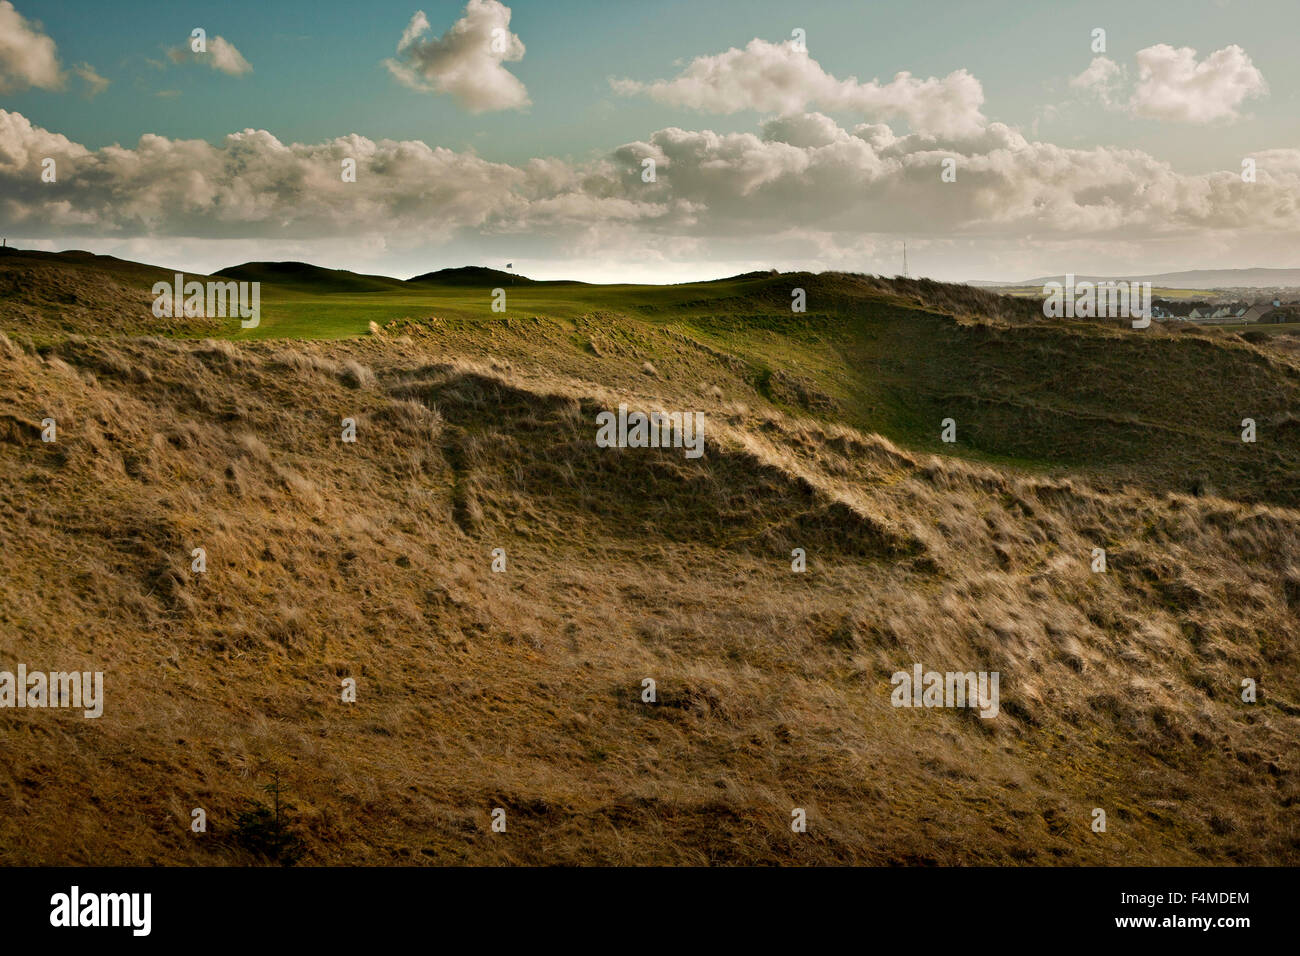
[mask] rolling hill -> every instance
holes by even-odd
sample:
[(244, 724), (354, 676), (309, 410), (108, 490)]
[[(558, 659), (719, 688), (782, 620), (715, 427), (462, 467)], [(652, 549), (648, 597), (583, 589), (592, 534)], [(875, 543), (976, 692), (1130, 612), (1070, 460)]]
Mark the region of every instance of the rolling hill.
[(251, 262), (220, 270), (214, 274), (219, 277), (241, 281), (257, 281), (283, 288), (319, 294), (393, 291), (403, 288), (402, 280), (382, 276), (359, 274), (344, 270), (328, 269), (300, 262), (288, 261), (284, 262)]
[(480, 287), (488, 288), (522, 284), (532, 284), (536, 281), (515, 273), (477, 266), (466, 266), (455, 268), (446, 268), (410, 278), (407, 282), (416, 285), (434, 285)]
[[(306, 863), (1296, 864), (1300, 711), (1300, 365), (1286, 333), (1251, 341), (1231, 332), (1044, 321), (1036, 305), (962, 286), (841, 274), (757, 274), (665, 287), (520, 283), (499, 315), (481, 283), (362, 290), (267, 280), (262, 327), (160, 325), (138, 292), (149, 267), (8, 256), (0, 269), (0, 659), (106, 672), (104, 717), (0, 709), (0, 858), (12, 863), (232, 864), (265, 861), (240, 828), (240, 813), (274, 774), (288, 787)], [(939, 671), (998, 671), (1001, 714), (891, 707), (891, 674), (919, 663)], [(619, 405), (703, 414), (707, 451), (596, 447), (596, 414)], [(212, 822), (203, 838), (188, 829), (195, 806)], [(791, 832), (793, 808), (808, 811), (808, 833)], [(1240, 441), (1245, 416), (1258, 422), (1257, 442)], [(792, 289), (805, 289), (808, 312), (791, 312)], [(1092, 832), (1093, 809), (1107, 810), (1108, 832)], [(57, 420), (58, 441), (40, 440), (45, 418)], [(489, 828), (496, 807), (510, 820), (506, 834)], [(942, 419), (954, 419), (956, 442), (940, 441)]]

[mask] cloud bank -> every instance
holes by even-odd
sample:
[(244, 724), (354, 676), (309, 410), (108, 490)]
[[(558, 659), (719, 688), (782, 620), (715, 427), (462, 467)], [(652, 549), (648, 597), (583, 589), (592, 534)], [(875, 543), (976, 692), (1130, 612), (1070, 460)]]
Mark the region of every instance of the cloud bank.
[[(794, 114), (771, 119), (757, 132), (721, 133), (670, 127), (584, 163), (538, 158), (514, 166), (416, 141), (373, 140), (354, 134), (315, 144), (285, 144), (263, 129), (232, 133), (218, 143), (145, 135), (134, 145), (92, 150), (33, 124), (21, 114), (0, 109), (0, 226), (9, 236), (240, 240), (309, 242), (340, 239), (411, 249), (529, 244), (557, 257), (601, 256), (606, 260), (720, 258), (849, 263), (892, 236), (943, 243), (1093, 242), (1098, 246), (1176, 241), (1230, 247), (1245, 236), (1295, 251), (1300, 220), (1300, 149), (1257, 152), (1258, 182), (1242, 183), (1238, 169), (1187, 175), (1137, 149), (1072, 149), (1031, 140), (996, 121), (974, 136), (897, 135), (885, 124), (863, 124), (847, 130), (823, 114)], [(41, 182), (42, 159), (57, 162), (57, 183)], [(942, 160), (956, 160), (957, 182), (940, 181)], [(356, 160), (357, 182), (342, 181), (342, 160)], [(642, 181), (645, 158), (656, 160), (656, 182)]]

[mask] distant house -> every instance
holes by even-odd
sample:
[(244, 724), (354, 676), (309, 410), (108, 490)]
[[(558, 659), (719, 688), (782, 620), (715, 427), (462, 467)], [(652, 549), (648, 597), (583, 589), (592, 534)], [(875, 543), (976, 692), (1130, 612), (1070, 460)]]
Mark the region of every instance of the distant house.
[(1257, 304), (1251, 306), (1241, 317), (1242, 323), (1258, 323), (1264, 321), (1268, 321), (1264, 318), (1274, 310), (1274, 306), (1265, 304)]

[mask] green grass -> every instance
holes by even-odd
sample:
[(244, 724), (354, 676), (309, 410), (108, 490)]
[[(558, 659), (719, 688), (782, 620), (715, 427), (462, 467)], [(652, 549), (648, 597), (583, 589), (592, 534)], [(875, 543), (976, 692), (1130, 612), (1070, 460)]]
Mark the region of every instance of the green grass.
[[(767, 277), (667, 286), (615, 285), (589, 285), (573, 283), (505, 285), (506, 312), (493, 312), (493, 292), (491, 287), (449, 286), (355, 293), (339, 292), (318, 293), (287, 285), (262, 285), (262, 321), (256, 330), (231, 329), (231, 338), (336, 339), (365, 334), (371, 321), (381, 324), (406, 318), (418, 321), (432, 317), (489, 323), (503, 319), (538, 316), (566, 320), (601, 313), (632, 317), (664, 325), (690, 315), (755, 310), (754, 292), (765, 292), (774, 280)], [(774, 304), (768, 311), (780, 315)]]

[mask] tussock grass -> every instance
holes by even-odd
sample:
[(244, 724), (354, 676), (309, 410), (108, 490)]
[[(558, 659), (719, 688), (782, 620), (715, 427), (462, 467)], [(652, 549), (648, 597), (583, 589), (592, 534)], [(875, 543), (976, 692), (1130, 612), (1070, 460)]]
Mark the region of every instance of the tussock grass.
[[(265, 343), (66, 337), (37, 349), (0, 341), (0, 665), (106, 671), (106, 715), (93, 722), (59, 711), (0, 710), (0, 859), (7, 863), (255, 863), (232, 835), (239, 813), (275, 773), (290, 792), (308, 863), (340, 863), (1263, 863), (1296, 863), (1296, 747), (1300, 721), (1300, 513), (1278, 501), (1190, 494), (1105, 474), (1067, 473), (937, 455), (856, 426), (832, 378), (788, 368), (834, 401), (823, 411), (764, 394), (750, 369), (770, 348), (753, 329), (727, 348), (717, 325), (690, 333), (607, 320), (600, 355), (578, 344), (565, 322), (538, 318), (482, 329), (418, 321), (344, 343)], [(889, 675), (919, 662), (935, 670), (999, 670), (1002, 715), (891, 708)], [(618, 405), (704, 412), (707, 454), (594, 447), (595, 412)], [(977, 354), (1007, 331), (910, 314)], [(1242, 367), (1286, 378), (1257, 353), (1241, 344)], [(210, 835), (189, 833), (190, 808), (208, 810)], [(809, 833), (790, 833), (791, 808), (808, 809)], [(39, 420), (58, 418), (59, 442), (41, 443)], [(1240, 702), (1241, 678), (1259, 681), (1260, 703)], [(1091, 548), (1107, 548), (1109, 573), (1090, 572)], [(506, 807), (508, 833), (491, 834), (488, 813)], [(1094, 806), (1108, 810), (1109, 833), (1089, 831)], [(658, 681), (658, 704), (640, 702), (642, 678)], [(207, 550), (207, 574), (189, 571), (193, 547)], [(345, 677), (358, 682), (358, 704), (338, 700)], [(357, 443), (340, 441), (342, 418), (357, 421)], [(808, 572), (790, 571), (794, 547), (807, 550)], [(492, 549), (505, 548), (508, 571), (492, 573)], [(1236, 362), (1212, 343), (1203, 361)]]

